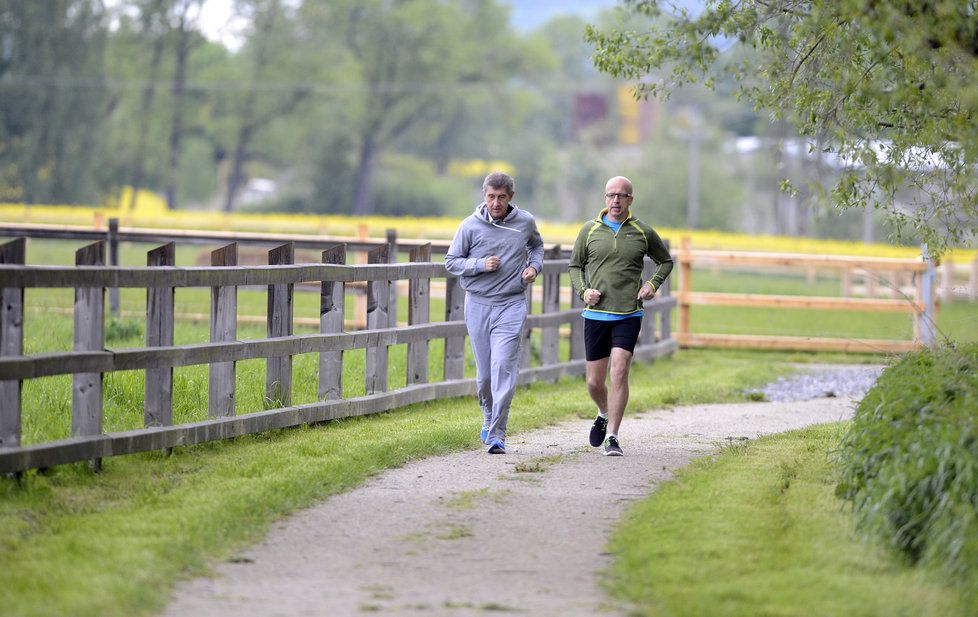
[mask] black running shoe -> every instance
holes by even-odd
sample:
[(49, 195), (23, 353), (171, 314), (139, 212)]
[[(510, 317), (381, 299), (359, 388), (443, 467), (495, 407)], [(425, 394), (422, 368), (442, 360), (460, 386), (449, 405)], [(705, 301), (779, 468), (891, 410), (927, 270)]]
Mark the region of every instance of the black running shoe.
[(601, 445), (605, 438), (608, 420), (598, 415), (594, 421), (590, 430), (589, 437), (589, 442), (592, 447), (597, 447)]
[(604, 451), (604, 456), (623, 456), (623, 452), (616, 437), (614, 436), (610, 436), (605, 440)]

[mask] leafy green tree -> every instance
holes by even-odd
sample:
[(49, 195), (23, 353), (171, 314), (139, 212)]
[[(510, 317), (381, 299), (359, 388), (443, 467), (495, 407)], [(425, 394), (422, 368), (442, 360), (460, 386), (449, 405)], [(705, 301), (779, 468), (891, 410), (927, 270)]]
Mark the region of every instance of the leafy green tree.
[(230, 52), (219, 44), (206, 40), (200, 31), (199, 14), (202, 0), (124, 0), (112, 5), (116, 12), (116, 25), (109, 37), (106, 58), (110, 89), (116, 101), (97, 156), (100, 182), (111, 187), (126, 185), (154, 190), (168, 195), (170, 205), (205, 201), (218, 189), (218, 163), (228, 157), (230, 138), (222, 141), (220, 130), (231, 114), (219, 107), (220, 99), (229, 91)]
[[(300, 102), (310, 94), (310, 86), (297, 79), (295, 68), (297, 59), (291, 52), (293, 34), (297, 25), (282, 0), (239, 0), (238, 9), (249, 16), (252, 30), (246, 45), (239, 54), (238, 61), (247, 64), (248, 81), (241, 96), (232, 97), (231, 106), (236, 123), (231, 151), (230, 171), (228, 175), (223, 210), (232, 212), (239, 191), (246, 181), (245, 163), (254, 156), (259, 133), (273, 123), (292, 113)], [(270, 83), (287, 84), (283, 87), (269, 87)]]
[[(138, 191), (147, 186), (160, 185), (159, 177), (147, 169), (160, 167), (162, 149), (153, 145), (162, 143), (162, 123), (157, 110), (160, 91), (159, 82), (164, 66), (165, 45), (170, 29), (168, 17), (173, 0), (140, 0), (131, 4), (118, 5), (118, 26), (108, 41), (106, 56), (107, 71), (110, 79), (121, 85), (114, 87), (119, 103), (114, 109), (100, 158), (103, 178), (107, 184), (116, 186), (126, 184), (132, 187), (130, 207), (134, 206)], [(129, 92), (127, 85), (139, 83)]]
[[(844, 168), (830, 194), (839, 207), (877, 208), (886, 212), (901, 235), (914, 233), (936, 254), (975, 237), (978, 203), (975, 164), (978, 159), (978, 95), (974, 85), (978, 79), (978, 16), (973, 3), (956, 0), (744, 0), (709, 0), (695, 16), (687, 11), (666, 17), (657, 0), (630, 0), (628, 10), (655, 18), (650, 29), (589, 28), (586, 38), (597, 46), (596, 66), (614, 75), (642, 81), (643, 94), (665, 95), (681, 85), (702, 81), (710, 86), (719, 75), (732, 75), (740, 82), (740, 93), (776, 118), (787, 117), (801, 134), (840, 162)], [(757, 49), (756, 60), (738, 61), (725, 51), (737, 42)], [(908, 204), (898, 206), (898, 196), (912, 188)]]
[(173, 50), (174, 66), (171, 82), (171, 94), (168, 162), (165, 179), (165, 194), (168, 207), (173, 210), (177, 209), (180, 174), (186, 134), (188, 101), (187, 86), (190, 57), (193, 50), (203, 44), (204, 40), (199, 31), (199, 23), (200, 13), (204, 0), (176, 0), (173, 5), (171, 22), (174, 36)]
[(461, 86), (478, 82), (497, 61), (495, 56), (507, 50), (496, 41), (509, 29), (508, 20), (487, 18), (494, 4), (491, 0), (348, 0), (328, 3), (304, 3), (300, 18), (321, 40), (340, 38), (357, 85), (352, 94), (340, 98), (351, 110), (348, 136), (337, 135), (336, 139), (352, 146), (353, 176), (351, 213), (358, 215), (370, 214), (374, 207), (372, 195), (375, 172), (380, 154), (407, 139), (409, 133), (437, 135), (434, 128), (457, 111), (459, 103), (456, 90)]
[(101, 2), (94, 0), (47, 0), (43, 2), (24, 2), (17, 0), (0, 0), (0, 199), (33, 203), (62, 203), (97, 199), (102, 189), (95, 181), (96, 158), (92, 154), (97, 148), (101, 128), (117, 100), (107, 95), (104, 65), (104, 50), (108, 27), (106, 12)]

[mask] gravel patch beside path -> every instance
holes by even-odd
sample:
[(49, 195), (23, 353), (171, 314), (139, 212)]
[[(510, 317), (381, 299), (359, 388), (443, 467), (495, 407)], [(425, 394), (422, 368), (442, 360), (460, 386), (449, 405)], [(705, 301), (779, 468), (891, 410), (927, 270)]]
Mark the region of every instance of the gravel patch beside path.
[(684, 407), (627, 415), (621, 436), (625, 457), (605, 457), (586, 445), (589, 421), (579, 420), (512, 437), (507, 455), (490, 456), (480, 449), (425, 459), (379, 475), (358, 488), (296, 514), (275, 525), (264, 541), (215, 568), (214, 576), (180, 583), (164, 615), (175, 616), (434, 615), (480, 615), (504, 613), (569, 616), (618, 613), (605, 600), (598, 577), (611, 561), (604, 551), (611, 531), (630, 502), (643, 498), (692, 459), (715, 451), (724, 442), (845, 419), (852, 414), (854, 399), (836, 397), (797, 402), (768, 402)]
[(764, 395), (764, 400), (773, 401), (800, 401), (826, 397), (850, 397), (861, 399), (874, 384), (884, 367), (877, 365), (824, 365), (798, 364), (798, 373), (785, 377), (780, 377), (774, 382), (754, 391)]

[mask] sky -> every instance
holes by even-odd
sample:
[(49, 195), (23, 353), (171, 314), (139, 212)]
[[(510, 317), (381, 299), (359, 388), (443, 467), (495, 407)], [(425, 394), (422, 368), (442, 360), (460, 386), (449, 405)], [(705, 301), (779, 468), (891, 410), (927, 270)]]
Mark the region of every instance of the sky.
[[(602, 9), (612, 7), (618, 4), (618, 0), (500, 0), (500, 4), (509, 4), (513, 9), (513, 22), (517, 29), (527, 31), (534, 29), (554, 16), (564, 14), (576, 14), (586, 18), (592, 18)], [(207, 0), (202, 7), (201, 20), (201, 29), (209, 39), (223, 42), (232, 49), (236, 48), (241, 24), (229, 23), (229, 19), (233, 0)]]

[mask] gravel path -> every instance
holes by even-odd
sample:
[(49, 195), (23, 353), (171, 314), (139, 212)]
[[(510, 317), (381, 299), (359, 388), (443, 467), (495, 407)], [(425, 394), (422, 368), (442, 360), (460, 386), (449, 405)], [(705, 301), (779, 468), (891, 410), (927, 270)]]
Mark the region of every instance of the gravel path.
[(764, 395), (766, 401), (798, 401), (824, 397), (851, 397), (859, 399), (870, 389), (883, 370), (884, 366), (874, 365), (796, 365), (798, 369), (797, 373), (788, 377), (783, 377), (755, 391)]
[[(490, 456), (480, 449), (427, 459), (382, 473), (355, 490), (330, 498), (275, 525), (264, 541), (215, 568), (214, 576), (179, 584), (164, 615), (222, 616), (389, 615), (484, 615), (491, 612), (567, 616), (622, 613), (605, 601), (598, 577), (610, 562), (604, 549), (616, 521), (630, 502), (643, 498), (692, 459), (715, 451), (723, 443), (850, 417), (855, 399), (839, 395), (811, 400), (694, 406), (626, 415), (621, 436), (625, 457), (606, 457), (586, 445), (587, 421), (578, 420), (511, 438), (506, 456)], [(801, 375), (778, 386), (784, 393), (811, 376)], [(840, 380), (853, 373), (844, 371), (832, 373)]]

